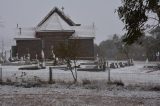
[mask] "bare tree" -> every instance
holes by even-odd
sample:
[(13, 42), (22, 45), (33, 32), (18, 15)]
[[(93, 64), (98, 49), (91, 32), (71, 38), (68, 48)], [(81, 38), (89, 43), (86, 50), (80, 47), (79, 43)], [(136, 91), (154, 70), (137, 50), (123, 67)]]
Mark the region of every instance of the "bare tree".
[[(79, 52), (78, 50), (79, 46), (79, 40), (77, 39), (69, 39), (71, 40), (67, 40), (65, 43), (61, 43), (58, 48), (57, 51), (58, 55), (59, 53), (59, 58), (60, 58), (66, 61), (67, 67), (71, 72), (74, 80), (74, 83), (78, 82), (77, 81), (77, 76), (78, 78), (77, 71), (77, 63)], [(73, 65), (72, 67), (72, 63), (73, 61)]]

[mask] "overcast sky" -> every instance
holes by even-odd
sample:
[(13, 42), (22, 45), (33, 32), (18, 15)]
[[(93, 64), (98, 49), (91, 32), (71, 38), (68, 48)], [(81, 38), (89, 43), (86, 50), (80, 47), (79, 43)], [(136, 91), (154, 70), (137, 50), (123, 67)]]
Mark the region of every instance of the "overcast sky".
[(65, 8), (64, 10), (65, 14), (69, 15), (74, 22), (76, 23), (85, 24), (83, 25), (92, 24), (94, 21), (96, 28), (96, 36), (95, 43), (99, 43), (104, 40), (108, 39), (112, 35), (116, 33), (117, 34), (123, 34), (123, 23), (119, 20), (118, 15), (114, 12), (120, 4), (121, 0), (0, 0), (0, 33), (1, 39), (3, 38), (4, 39), (6, 44), (12, 44), (14, 40), (12, 39), (16, 36), (15, 33), (16, 24), (18, 24), (23, 27), (35, 27), (48, 13), (48, 12), (56, 6), (60, 8), (63, 6)]

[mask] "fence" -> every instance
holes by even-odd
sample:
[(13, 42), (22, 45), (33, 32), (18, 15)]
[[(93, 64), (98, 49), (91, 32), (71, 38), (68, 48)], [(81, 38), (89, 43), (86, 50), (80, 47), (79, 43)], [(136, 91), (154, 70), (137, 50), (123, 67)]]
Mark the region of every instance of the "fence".
[[(111, 69), (110, 72), (110, 80), (112, 81), (116, 80), (120, 80), (126, 84), (133, 84), (131, 83), (137, 84), (141, 83), (158, 84), (160, 85), (160, 70), (153, 70), (153, 72), (149, 72), (151, 71), (147, 69), (143, 69), (143, 63), (141, 66), (141, 64), (139, 65), (116, 69)], [(23, 77), (26, 79), (33, 79), (35, 75), (36, 76), (42, 80), (47, 81), (49, 80), (51, 84), (53, 79), (53, 81), (60, 80), (69, 81), (73, 81), (73, 78), (71, 73), (68, 69), (68, 71), (64, 71), (63, 68), (65, 67), (51, 68), (49, 69), (52, 71), (49, 71), (48, 67), (45, 69), (37, 70), (33, 70), (27, 71), (29, 70), (24, 70), (22, 71), (26, 73), (26, 76)], [(11, 81), (16, 81), (16, 77), (21, 78), (22, 73), (23, 72), (18, 70), (18, 67), (14, 66), (3, 66), (3, 70), (1, 66), (0, 67), (0, 80), (6, 81), (8, 77)], [(78, 71), (78, 79), (79, 81), (84, 79), (93, 80), (103, 80), (107, 81), (109, 77), (108, 76), (108, 71), (107, 68), (105, 72), (96, 72), (82, 71)], [(3, 80), (2, 78), (3, 76)]]
[[(88, 79), (89, 80), (94, 80), (92, 81), (97, 80), (104, 80), (108, 81), (108, 79), (109, 77), (109, 80), (113, 81), (118, 80), (120, 80), (126, 84), (156, 84), (160, 85), (160, 74), (153, 73), (139, 72), (129, 72), (127, 71), (133, 68), (129, 67), (124, 71), (123, 68), (119, 71), (116, 69), (111, 69), (110, 72), (107, 70), (104, 72), (92, 72), (82, 71), (78, 71), (78, 80)], [(51, 74), (50, 79), (58, 79), (66, 81), (69, 80), (73, 80), (72, 76), (70, 71), (64, 71), (52, 69), (52, 76)], [(108, 77), (108, 73), (111, 73), (109, 74), (110, 76)]]

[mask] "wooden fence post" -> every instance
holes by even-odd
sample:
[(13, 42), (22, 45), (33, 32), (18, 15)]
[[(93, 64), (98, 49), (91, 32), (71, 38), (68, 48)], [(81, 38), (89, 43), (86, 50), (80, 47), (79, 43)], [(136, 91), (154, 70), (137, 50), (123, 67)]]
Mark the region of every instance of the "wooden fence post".
[(53, 83), (52, 76), (52, 67), (49, 67), (49, 83), (52, 84)]
[(107, 62), (108, 75), (108, 82), (110, 82), (110, 69), (109, 62)]

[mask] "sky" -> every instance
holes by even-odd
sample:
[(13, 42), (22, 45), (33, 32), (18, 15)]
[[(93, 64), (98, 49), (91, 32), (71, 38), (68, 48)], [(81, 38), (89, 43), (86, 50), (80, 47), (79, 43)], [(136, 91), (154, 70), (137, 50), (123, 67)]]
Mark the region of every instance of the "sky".
[(124, 25), (123, 24), (119, 19), (117, 13), (115, 13), (116, 8), (121, 5), (121, 0), (0, 0), (0, 46), (3, 39), (6, 46), (8, 47), (11, 45), (15, 44), (15, 42), (13, 38), (16, 36), (16, 25), (19, 24), (19, 26), (24, 27), (35, 27), (55, 6), (59, 8), (64, 7), (64, 10), (65, 14), (69, 15), (74, 22), (77, 23), (84, 25), (90, 25), (94, 23), (96, 28), (96, 34), (95, 43), (98, 44), (102, 41), (111, 38), (111, 35), (116, 34), (121, 35), (124, 33), (123, 29)]

